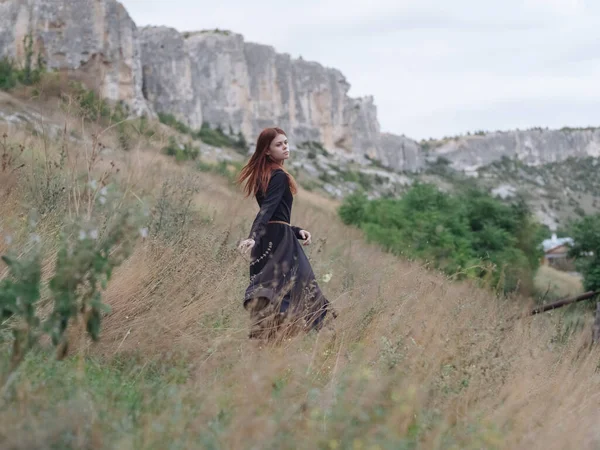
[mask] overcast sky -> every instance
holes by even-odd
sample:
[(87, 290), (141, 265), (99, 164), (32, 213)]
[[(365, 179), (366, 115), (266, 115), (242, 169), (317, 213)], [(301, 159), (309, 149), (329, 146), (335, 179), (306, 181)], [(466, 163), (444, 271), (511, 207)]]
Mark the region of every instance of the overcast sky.
[(276, 0), (121, 0), (138, 25), (165, 25), (184, 31), (219, 28), (243, 34), (246, 40), (274, 46), (277, 51), (340, 69), (351, 85), (350, 96), (374, 95), (382, 131), (404, 134), (415, 139), (461, 134), (468, 131), (542, 127), (559, 128), (563, 126), (600, 126), (600, 0), (306, 0), (291, 2)]

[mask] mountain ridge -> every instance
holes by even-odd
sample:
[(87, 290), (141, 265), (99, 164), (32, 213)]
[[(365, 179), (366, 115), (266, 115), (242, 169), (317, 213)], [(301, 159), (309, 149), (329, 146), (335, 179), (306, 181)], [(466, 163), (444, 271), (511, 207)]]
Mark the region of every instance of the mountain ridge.
[(243, 35), (230, 30), (214, 30), (180, 31), (164, 25), (138, 27), (122, 4), (115, 0), (6, 0), (0, 4), (0, 56), (9, 56), (21, 61), (27, 57), (22, 38), (30, 34), (34, 39), (34, 50), (42, 56), (50, 69), (77, 74), (108, 99), (127, 103), (134, 114), (170, 114), (194, 129), (206, 124), (235, 134), (242, 133), (248, 142), (254, 142), (262, 127), (278, 125), (285, 129), (296, 142), (319, 142), (330, 151), (364, 164), (376, 159), (383, 165), (397, 171), (419, 172), (440, 157), (449, 160), (454, 169), (467, 172), (507, 157), (516, 157), (532, 165), (555, 162), (571, 157), (598, 157), (600, 153), (600, 133), (592, 130), (578, 132), (578, 137), (567, 136), (560, 130), (529, 131), (509, 130), (458, 137), (436, 145), (381, 130), (374, 96), (349, 97), (350, 83), (341, 71), (317, 61), (309, 61), (280, 52), (272, 45), (246, 41)]

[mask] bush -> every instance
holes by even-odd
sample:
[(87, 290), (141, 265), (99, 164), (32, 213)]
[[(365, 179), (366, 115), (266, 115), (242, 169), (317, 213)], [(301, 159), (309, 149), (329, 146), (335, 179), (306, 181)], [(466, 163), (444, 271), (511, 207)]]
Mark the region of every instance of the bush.
[(158, 113), (159, 120), (164, 124), (173, 128), (183, 134), (187, 134), (196, 139), (200, 139), (205, 143), (217, 147), (228, 147), (233, 149), (244, 155), (247, 153), (248, 145), (244, 135), (239, 131), (236, 136), (230, 128), (230, 135), (225, 134), (220, 126), (214, 129), (207, 123), (203, 123), (200, 130), (194, 130), (185, 124), (176, 119), (172, 114)]
[[(43, 335), (48, 335), (57, 349), (57, 356), (60, 360), (67, 354), (68, 346), (66, 331), (71, 322), (81, 323), (93, 341), (99, 340), (102, 313), (110, 310), (102, 301), (102, 290), (106, 289), (115, 268), (121, 264), (131, 253), (135, 239), (139, 235), (142, 215), (135, 209), (122, 206), (122, 194), (112, 186), (99, 187), (92, 184), (83, 187), (81, 192), (95, 203), (93, 210), (63, 227), (60, 233), (55, 263), (47, 284), (42, 279), (43, 256), (41, 238), (35, 231), (36, 222), (32, 215), (29, 241), (24, 249), (10, 251), (1, 257), (8, 270), (8, 276), (0, 282), (0, 315), (3, 320), (1, 328), (7, 329), (12, 333), (11, 372), (22, 362), (27, 352), (35, 346)], [(39, 316), (38, 303), (44, 290), (52, 307), (51, 313), (45, 319)]]
[(18, 70), (14, 62), (10, 59), (6, 57), (0, 60), (0, 89), (5, 90), (9, 90), (13, 88), (17, 85), (19, 77), (18, 74)]
[(600, 290), (600, 213), (594, 215), (586, 216), (573, 224), (571, 232), (574, 244), (570, 250), (570, 256), (577, 258), (577, 266), (579, 271), (583, 274), (584, 280), (584, 288), (589, 291), (593, 291)]
[(440, 192), (435, 186), (427, 184), (417, 184), (410, 189), (402, 199), (380, 199), (369, 201), (362, 193), (347, 197), (338, 212), (343, 222), (363, 228), (368, 240), (379, 243), (389, 252), (427, 261), (435, 267), (459, 278), (483, 278), (488, 272), (487, 266), (492, 265), (495, 269), (491, 280), (505, 292), (513, 291), (518, 288), (531, 288), (533, 281), (533, 275), (538, 266), (541, 253), (537, 246), (541, 236), (541, 227), (534, 222), (523, 200), (510, 205), (505, 205), (488, 194), (470, 188), (455, 196)]
[(158, 113), (158, 115), (160, 122), (175, 129), (183, 134), (192, 134), (193, 131), (186, 125), (176, 119), (172, 114)]
[(10, 90), (14, 88), (19, 84), (28, 86), (33, 85), (39, 82), (43, 73), (45, 72), (45, 65), (40, 55), (37, 56), (35, 67), (33, 61), (34, 57), (33, 46), (33, 39), (31, 35), (26, 35), (23, 40), (25, 48), (25, 60), (22, 68), (19, 68), (13, 59), (6, 57), (0, 60), (0, 89), (5, 90)]
[(92, 121), (103, 121), (110, 124), (119, 123), (125, 120), (128, 115), (128, 107), (122, 102), (118, 102), (113, 106), (109, 100), (103, 98), (94, 91), (87, 88), (79, 82), (71, 82), (70, 85), (72, 92), (79, 107), (81, 115), (87, 120)]
[(380, 184), (384, 183), (382, 179), (377, 179), (381, 177), (373, 177), (363, 172), (359, 171), (344, 171), (340, 173), (340, 174), (343, 181), (349, 182), (353, 182), (359, 184), (363, 190), (368, 191), (373, 187), (373, 180)]
[(179, 162), (192, 160), (196, 160), (200, 154), (200, 150), (188, 143), (181, 144), (180, 145), (172, 135), (169, 139), (169, 144), (161, 150), (166, 154), (170, 156), (174, 156), (177, 161)]
[(242, 164), (238, 162), (229, 161), (220, 161), (215, 164), (211, 163), (207, 163), (203, 161), (198, 161), (196, 167), (198, 171), (204, 172), (208, 172), (217, 174), (224, 177), (228, 180), (230, 184), (235, 184), (238, 175), (242, 168)]
[(194, 136), (209, 145), (217, 147), (229, 147), (234, 149), (244, 155), (247, 153), (248, 147), (247, 143), (243, 135), (240, 131), (234, 139), (233, 134), (227, 136), (220, 127), (213, 129), (206, 123), (204, 123), (199, 131), (193, 134)]
[(304, 149), (309, 151), (309, 158), (314, 159), (316, 158), (317, 154), (321, 154), (326, 157), (328, 157), (329, 153), (320, 142), (316, 141), (304, 141), (297, 145), (299, 149)]

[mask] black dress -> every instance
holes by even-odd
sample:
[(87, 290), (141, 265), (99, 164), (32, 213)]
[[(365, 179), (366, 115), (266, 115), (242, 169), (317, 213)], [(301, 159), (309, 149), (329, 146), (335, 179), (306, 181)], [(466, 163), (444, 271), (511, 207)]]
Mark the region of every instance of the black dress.
[(310, 264), (299, 241), (301, 228), (290, 225), (290, 221), (293, 199), (287, 174), (282, 169), (276, 169), (272, 174), (266, 193), (259, 192), (256, 196), (260, 209), (253, 223), (249, 236), (256, 242), (251, 252), (250, 275), (250, 282), (244, 297), (244, 308), (250, 311), (253, 322), (250, 337), (270, 337), (285, 323), (293, 324), (307, 330), (321, 328), (330, 304), (321, 291), (316, 280)]

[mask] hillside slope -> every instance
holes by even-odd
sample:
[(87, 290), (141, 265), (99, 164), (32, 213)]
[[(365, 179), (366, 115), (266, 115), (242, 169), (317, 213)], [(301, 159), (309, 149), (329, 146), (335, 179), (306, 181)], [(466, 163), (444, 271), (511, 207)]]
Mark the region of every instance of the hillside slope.
[[(333, 201), (301, 189), (296, 202), (292, 220), (313, 232), (314, 244), (306, 249), (325, 292), (340, 314), (338, 319), (318, 335), (300, 336), (270, 347), (247, 340), (248, 322), (240, 300), (247, 281), (247, 262), (236, 253), (235, 244), (245, 235), (258, 207), (231, 185), (229, 167), (208, 162), (229, 152), (198, 143), (201, 163), (181, 160), (163, 153), (171, 136), (185, 143), (190, 138), (155, 122), (131, 122), (123, 129), (105, 122), (84, 120), (77, 99), (25, 101), (2, 94), (2, 151), (11, 162), (2, 170), (0, 253), (12, 248), (20, 252), (32, 246), (26, 218), (32, 207), (46, 207), (34, 227), (45, 248), (44, 277), (52, 274), (58, 231), (79, 215), (74, 193), (107, 174), (108, 187), (124, 193), (123, 202), (147, 202), (147, 231), (135, 241), (132, 255), (117, 268), (102, 299), (112, 307), (103, 319), (100, 343), (91, 344), (76, 325), (70, 329), (72, 351), (65, 361), (55, 362), (49, 347), (30, 354), (3, 395), (6, 407), (0, 411), (0, 442), (3, 448), (281, 448), (385, 448), (594, 449), (600, 442), (596, 416), (600, 379), (597, 372), (598, 349), (589, 349), (590, 324), (570, 323), (557, 314), (519, 320), (514, 317), (526, 307), (526, 299), (496, 299), (491, 293), (465, 283), (456, 283), (413, 262), (399, 260), (364, 242), (360, 232), (341, 225)], [(2, 351), (4, 371), (9, 349), (5, 344)]]

